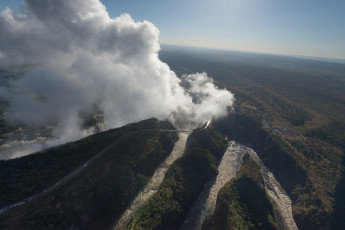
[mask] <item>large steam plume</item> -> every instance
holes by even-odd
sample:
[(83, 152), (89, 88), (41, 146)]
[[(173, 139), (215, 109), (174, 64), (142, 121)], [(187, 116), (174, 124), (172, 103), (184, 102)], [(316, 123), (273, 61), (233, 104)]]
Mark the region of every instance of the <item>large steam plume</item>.
[(97, 109), (103, 113), (108, 129), (131, 122), (152, 117), (171, 120), (177, 128), (189, 128), (204, 123), (213, 116), (217, 118), (226, 114), (234, 99), (232, 93), (217, 88), (205, 72), (184, 76), (180, 79), (169, 69), (168, 65), (159, 60), (159, 31), (151, 22), (135, 22), (127, 13), (115, 18), (110, 18), (104, 5), (98, 0), (26, 0), (20, 12), (15, 12), (8, 8), (0, 14), (0, 67), (4, 68), (22, 65), (28, 66), (24, 75), (10, 82), (9, 86), (0, 88), (1, 97), (6, 99), (9, 103), (6, 119), (25, 123), (42, 125), (54, 121), (58, 126), (57, 137), (66, 141), (78, 138), (86, 134), (81, 129), (81, 114)]

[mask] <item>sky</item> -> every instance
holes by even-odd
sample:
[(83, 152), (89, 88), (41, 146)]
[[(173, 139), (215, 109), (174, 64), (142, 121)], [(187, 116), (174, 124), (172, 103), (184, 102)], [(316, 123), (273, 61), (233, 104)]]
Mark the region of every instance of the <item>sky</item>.
[[(190, 46), (196, 46), (267, 53), (289, 54), (311, 56), (338, 58), (345, 59), (345, 0), (339, 0), (257, 0), (176, 0), (172, 1), (150, 0), (101, 0), (112, 18), (119, 16), (124, 13), (129, 13), (135, 21), (147, 20), (153, 23), (160, 31), (160, 43)], [(17, 10), (22, 0), (1, 0), (0, 5), (1, 11), (7, 6)]]
[[(20, 13), (7, 8), (0, 14), (0, 69), (7, 70), (1, 72), (0, 76), (17, 76), (2, 79), (5, 84), (0, 84), (0, 98), (6, 100), (9, 105), (3, 115), (6, 121), (40, 127), (54, 126), (53, 139), (27, 146), (6, 153), (6, 157), (18, 157), (51, 146), (75, 140), (98, 131), (113, 128), (152, 117), (170, 121), (177, 129), (190, 130), (199, 127), (210, 120), (226, 116), (231, 109), (235, 96), (227, 90), (217, 87), (206, 73), (200, 73), (178, 76), (167, 65), (159, 59), (159, 31), (150, 21), (136, 22), (128, 13), (115, 18), (111, 17), (103, 4), (94, 0), (26, 0), (27, 7)], [(93, 117), (95, 113), (103, 115), (101, 127), (85, 127), (84, 123), (88, 118)]]

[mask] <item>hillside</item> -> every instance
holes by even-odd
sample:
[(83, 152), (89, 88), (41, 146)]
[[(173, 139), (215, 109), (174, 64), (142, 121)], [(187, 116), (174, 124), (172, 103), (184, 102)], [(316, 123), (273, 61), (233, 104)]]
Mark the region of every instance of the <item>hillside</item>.
[(204, 230), (213, 230), (220, 229), (218, 230), (235, 229), (278, 229), (274, 219), (273, 208), (265, 191), (262, 177), (259, 166), (247, 155), (244, 155), (243, 160), (243, 166), (237, 174), (236, 178), (233, 179), (222, 188), (218, 195), (216, 209), (213, 215), (207, 218), (204, 222), (202, 228)]
[[(11, 190), (15, 192), (13, 200), (20, 199), (24, 196), (31, 196), (38, 192), (42, 192), (29, 202), (21, 206), (11, 209), (0, 216), (0, 229), (63, 229), (74, 228), (93, 229), (98, 228), (103, 229), (112, 225), (133, 198), (143, 187), (159, 165), (170, 153), (177, 138), (177, 132), (164, 132), (164, 129), (173, 129), (169, 123), (159, 121), (155, 119), (150, 119), (142, 122), (127, 125), (121, 128), (111, 130), (85, 138), (79, 141), (74, 142), (22, 158), (1, 162), (4, 169), (1, 175), (2, 181), (8, 180), (18, 186), (11, 187), (7, 181), (2, 189), (7, 193), (1, 193), (6, 202)], [(76, 173), (61, 181), (59, 180), (81, 164)], [(12, 170), (18, 175), (15, 179), (6, 176), (5, 172), (10, 174)], [(86, 162), (91, 156), (96, 156), (93, 161)], [(24, 161), (28, 167), (23, 167)], [(100, 155), (96, 155), (104, 148)], [(32, 182), (29, 186), (24, 184)], [(18, 220), (18, 216), (23, 217)], [(34, 188), (28, 191), (30, 187)]]
[(75, 142), (69, 143), (56, 147), (45, 150), (41, 152), (20, 158), (11, 160), (0, 160), (1, 169), (0, 174), (0, 180), (2, 184), (0, 190), (0, 207), (20, 200), (31, 196), (53, 185), (63, 177), (79, 166), (87, 162), (92, 157), (109, 145), (123, 136), (129, 133), (144, 129), (152, 128), (161, 129), (174, 129), (169, 123), (159, 122), (153, 118), (139, 123), (129, 124), (123, 127), (103, 132), (98, 134), (92, 135)]
[(132, 221), (128, 224), (127, 229), (177, 229), (185, 219), (191, 206), (203, 189), (205, 184), (217, 175), (217, 165), (223, 154), (226, 148), (226, 143), (222, 136), (212, 128), (204, 130), (195, 130), (188, 139), (187, 148), (185, 155), (174, 163), (168, 171), (159, 189), (137, 212), (132, 219)]
[[(159, 53), (163, 59), (179, 74), (207, 71), (220, 88), (227, 89), (234, 93), (236, 100), (228, 115), (203, 126), (185, 134), (186, 148), (181, 150), (179, 158), (170, 165), (161, 164), (172, 151), (178, 139), (178, 133), (169, 122), (150, 119), (90, 136), (79, 140), (16, 159), (0, 161), (0, 183), (0, 208), (18, 202), (25, 202), (0, 214), (0, 229), (113, 229), (124, 213), (139, 196), (146, 196), (144, 189), (158, 168), (162, 165), (167, 169), (162, 183), (158, 184), (148, 199), (132, 213), (126, 229), (178, 229), (184, 226), (193, 207), (204, 194), (209, 195), (228, 144), (232, 142), (252, 150), (258, 157), (255, 162), (247, 156), (243, 158), (243, 165), (240, 157), (244, 152), (231, 152), (240, 171), (219, 191), (215, 211), (203, 224), (203, 229), (279, 229), (280, 224), (271, 194), (267, 189), (267, 173), (274, 177), (283, 195), (288, 197), (290, 219), (300, 229), (343, 229), (345, 218), (345, 163), (345, 106), (345, 66), (341, 64), (257, 54), (234, 54), (216, 51), (189, 51), (185, 49)], [(2, 138), (7, 133), (17, 129), (0, 120)], [(92, 126), (96, 123), (91, 119), (88, 125)], [(267, 172), (262, 172), (263, 165)]]
[(165, 52), (161, 52), (161, 58), (166, 61), (173, 70), (180, 74), (186, 74), (197, 71), (201, 72), (205, 71), (214, 78), (219, 87), (227, 89), (234, 93), (236, 99), (234, 109), (234, 113), (223, 119), (216, 122), (214, 126), (223, 134), (236, 141), (252, 147), (258, 154), (266, 166), (274, 174), (293, 202), (293, 213), (297, 226), (301, 229), (341, 229), (344, 223), (344, 188), (343, 184), (345, 168), (344, 160), (345, 154), (344, 141), (345, 125), (345, 65), (341, 64), (273, 55), (253, 54), (211, 50), (192, 50), (167, 47)]
[[(278, 110), (273, 109), (274, 113), (269, 112), (265, 107), (269, 108), (266, 101), (253, 100), (249, 95), (242, 96), (239, 92), (237, 102), (235, 108), (235, 113), (230, 115), (226, 118), (218, 121), (214, 124), (222, 133), (230, 138), (253, 147), (269, 170), (273, 172), (293, 202), (293, 212), (296, 223), (300, 229), (324, 229), (333, 224), (332, 219), (335, 214), (334, 211), (337, 203), (336, 199), (343, 199), (336, 192), (344, 171), (343, 159), (345, 150), (342, 146), (340, 141), (343, 137), (342, 121), (336, 127), (331, 123), (326, 125), (320, 124), (309, 127), (309, 123), (304, 121), (304, 125), (297, 125), (292, 121), (287, 118), (288, 112), (283, 112), (276, 114)], [(322, 116), (324, 121), (326, 116)]]

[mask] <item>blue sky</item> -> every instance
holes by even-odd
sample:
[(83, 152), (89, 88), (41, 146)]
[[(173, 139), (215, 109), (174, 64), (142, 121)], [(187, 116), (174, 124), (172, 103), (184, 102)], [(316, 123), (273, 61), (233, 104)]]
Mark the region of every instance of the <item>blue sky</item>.
[[(160, 29), (160, 41), (164, 44), (170, 44), (211, 47), (225, 49), (272, 53), (341, 58), (345, 59), (345, 0), (333, 0), (329, 1), (323, 0), (176, 0), (172, 1), (158, 0), (101, 0), (107, 8), (111, 17), (116, 17), (123, 13), (128, 13), (137, 21), (149, 20)], [(0, 10), (7, 6), (13, 9), (17, 9), (22, 0), (0, 0)]]

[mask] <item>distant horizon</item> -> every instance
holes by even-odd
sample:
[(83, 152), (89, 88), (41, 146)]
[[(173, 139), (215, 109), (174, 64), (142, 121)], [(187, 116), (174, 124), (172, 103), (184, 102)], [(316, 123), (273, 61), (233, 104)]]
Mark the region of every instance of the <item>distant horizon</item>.
[(303, 59), (317, 61), (321, 61), (334, 63), (339, 64), (345, 64), (345, 58), (328, 57), (324, 56), (311, 56), (299, 54), (285, 53), (280, 53), (266, 52), (262, 51), (262, 52), (258, 51), (246, 50), (241, 50), (231, 49), (212, 47), (200, 46), (184, 45), (176, 44), (160, 43), (161, 46), (165, 46), (182, 47), (194, 49), (206, 49), (218, 51), (235, 52), (251, 54), (271, 55), (274, 56), (290, 57)]
[[(319, 0), (313, 0), (299, 1), (295, 0), (287, 1), (264, 0), (259, 2), (246, 0), (239, 1), (233, 0), (218, 0), (212, 1), (198, 0), (166, 2), (150, 0), (146, 1), (119, 1), (101, 0), (111, 18), (115, 18), (127, 13), (137, 22), (148, 21), (154, 24), (160, 30), (160, 44), (168, 44), (172, 45), (210, 48), (215, 49), (294, 56), (331, 59), (342, 62), (345, 60), (345, 31), (343, 27), (345, 16), (342, 11), (345, 7), (345, 1), (337, 0), (330, 2)], [(0, 13), (7, 7), (18, 12), (25, 0), (2, 0), (0, 4)]]

